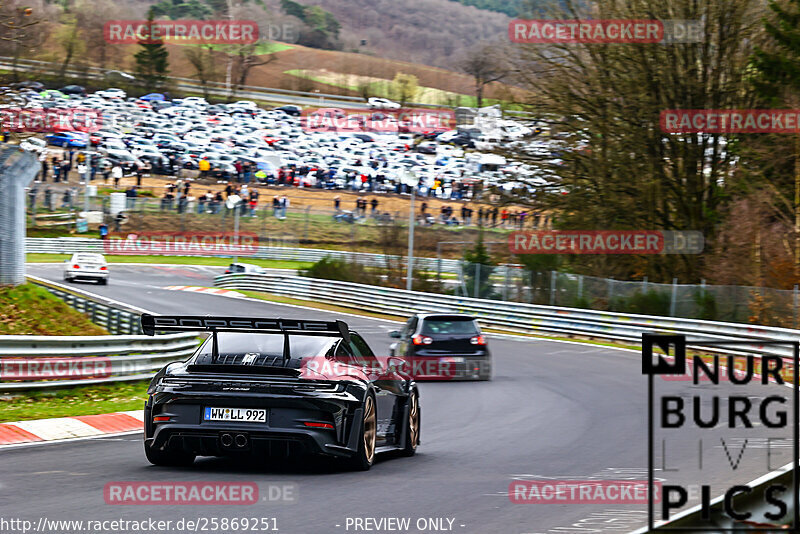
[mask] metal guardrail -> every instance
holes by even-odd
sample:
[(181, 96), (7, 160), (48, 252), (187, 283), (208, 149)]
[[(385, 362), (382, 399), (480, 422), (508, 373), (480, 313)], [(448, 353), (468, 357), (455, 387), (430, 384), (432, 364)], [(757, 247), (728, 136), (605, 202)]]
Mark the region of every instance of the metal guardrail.
[[(386, 267), (386, 256), (382, 254), (334, 250), (278, 247), (259, 247), (258, 252), (252, 255), (240, 256), (240, 261), (246, 262), (248, 257), (253, 258), (287, 261), (310, 262), (315, 262), (327, 257), (352, 261), (369, 266)], [(103, 241), (99, 239), (85, 238), (27, 238), (25, 242), (26, 253), (71, 254), (85, 252), (104, 253)], [(435, 272), (437, 268), (437, 258), (417, 257), (413, 260), (416, 267)], [(459, 273), (459, 261), (451, 259), (441, 259), (441, 271), (448, 273)]]
[[(800, 331), (782, 328), (678, 318), (627, 314), (473, 298), (411, 291), (330, 280), (323, 280), (304, 277), (267, 274), (232, 274), (215, 277), (215, 285), (225, 288), (259, 291), (398, 316), (405, 316), (417, 312), (468, 313), (477, 317), (484, 327), (519, 333), (584, 337), (640, 344), (642, 333), (665, 334), (682, 334), (710, 341), (753, 341), (742, 345), (739, 350), (788, 358), (792, 356), (791, 349), (783, 346), (762, 346), (761, 341), (798, 341)], [(693, 346), (711, 352), (712, 347)]]
[(1, 373), (0, 392), (5, 392), (34, 389), (57, 388), (82, 385), (140, 380), (149, 378), (166, 364), (190, 356), (197, 346), (197, 335), (181, 333), (152, 337), (143, 335), (123, 336), (0, 336), (0, 365)]
[(182, 333), (151, 337), (142, 334), (139, 321), (140, 314), (147, 311), (40, 278), (28, 276), (29, 281), (45, 288), (75, 309), (88, 315), (92, 321), (116, 335), (104, 336), (0, 336), (0, 392), (63, 387), (92, 384), (120, 382), (147, 379), (169, 362), (176, 361), (191, 355), (198, 344), (196, 333)]
[(91, 321), (103, 327), (113, 335), (138, 335), (143, 334), (140, 324), (140, 315), (149, 311), (101, 297), (79, 289), (67, 286), (34, 276), (28, 275), (28, 281), (43, 287), (78, 311), (87, 315)]

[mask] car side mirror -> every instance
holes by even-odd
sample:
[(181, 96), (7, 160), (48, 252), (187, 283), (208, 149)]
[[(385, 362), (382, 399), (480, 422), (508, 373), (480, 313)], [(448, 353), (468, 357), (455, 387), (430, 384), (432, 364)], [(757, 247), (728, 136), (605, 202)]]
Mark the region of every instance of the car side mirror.
[(404, 369), (408, 362), (404, 358), (396, 357), (392, 356), (387, 361), (388, 369), (393, 372), (398, 372)]
[(389, 337), (394, 338), (399, 338), (401, 337), (401, 333), (398, 331), (392, 331), (389, 333)]

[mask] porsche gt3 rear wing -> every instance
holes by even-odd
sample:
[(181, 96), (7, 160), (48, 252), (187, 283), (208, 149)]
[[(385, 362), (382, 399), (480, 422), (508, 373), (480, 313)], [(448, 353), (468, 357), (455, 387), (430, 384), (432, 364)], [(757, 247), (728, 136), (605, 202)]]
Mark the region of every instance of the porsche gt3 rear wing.
[(179, 332), (206, 331), (211, 332), (212, 338), (212, 363), (216, 363), (219, 353), (219, 344), (217, 334), (221, 332), (241, 332), (282, 334), (284, 338), (283, 353), (284, 362), (290, 360), (290, 334), (341, 337), (349, 344), (350, 338), (348, 325), (342, 321), (335, 321), (331, 322), (321, 321), (239, 317), (207, 316), (168, 316), (164, 315), (156, 316), (146, 313), (141, 315), (141, 324), (144, 334), (153, 336), (156, 331)]
[(143, 332), (147, 335), (154, 335), (156, 331), (179, 332), (205, 331), (212, 332), (244, 332), (326, 336), (343, 337), (348, 343), (350, 339), (348, 325), (342, 321), (325, 321), (238, 317), (210, 316), (172, 316), (162, 315), (156, 316), (146, 313), (141, 315), (141, 324)]

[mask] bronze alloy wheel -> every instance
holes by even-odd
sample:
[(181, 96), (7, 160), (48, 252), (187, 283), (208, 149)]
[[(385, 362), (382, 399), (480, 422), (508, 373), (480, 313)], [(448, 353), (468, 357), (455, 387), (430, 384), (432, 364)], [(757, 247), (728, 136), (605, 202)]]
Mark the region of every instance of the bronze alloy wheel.
[(410, 398), (408, 429), (410, 436), (410, 444), (412, 448), (416, 449), (419, 441), (420, 416), (419, 409), (419, 402), (416, 395), (412, 394)]
[(376, 416), (374, 398), (370, 395), (368, 395), (365, 400), (363, 434), (364, 446), (364, 451), (367, 462), (370, 464), (374, 461), (376, 438)]

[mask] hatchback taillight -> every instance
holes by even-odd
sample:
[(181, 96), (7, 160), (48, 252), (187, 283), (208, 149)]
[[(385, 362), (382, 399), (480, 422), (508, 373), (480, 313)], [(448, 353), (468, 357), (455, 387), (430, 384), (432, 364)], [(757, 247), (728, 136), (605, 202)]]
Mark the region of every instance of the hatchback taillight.
[(486, 341), (484, 337), (485, 336), (480, 335), (476, 336), (475, 336), (470, 339), (470, 343), (474, 345), (486, 345)]
[(74, 264), (73, 267), (75, 269), (79, 269), (80, 267), (80, 265), (78, 264)]
[(412, 337), (412, 343), (415, 345), (428, 345), (432, 343), (433, 339), (429, 337), (420, 335), (416, 335)]
[(99, 270), (103, 271), (108, 270), (108, 267), (107, 266), (103, 266), (99, 268), (101, 269)]

